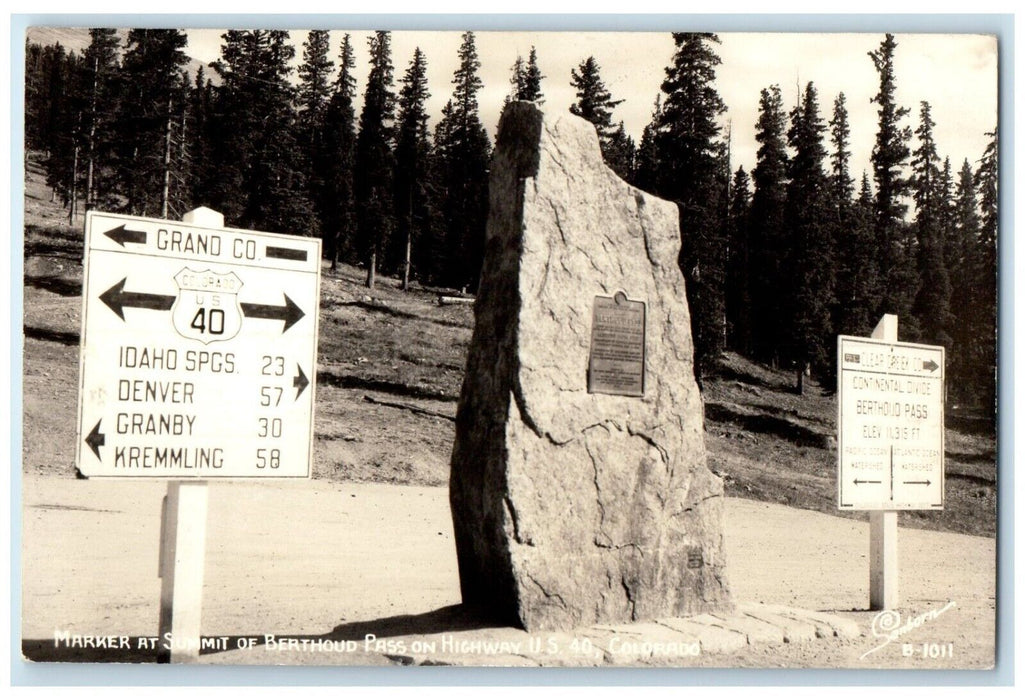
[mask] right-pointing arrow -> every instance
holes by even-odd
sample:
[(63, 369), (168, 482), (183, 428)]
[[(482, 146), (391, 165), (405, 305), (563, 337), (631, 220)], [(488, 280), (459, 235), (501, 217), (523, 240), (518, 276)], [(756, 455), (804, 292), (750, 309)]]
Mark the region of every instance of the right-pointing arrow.
[(105, 435), (100, 430), (102, 419), (100, 419), (85, 440), (86, 444), (90, 447), (98, 459), (102, 460), (100, 453), (99, 448), (105, 444)]
[(309, 380), (304, 373), (300, 365), (297, 362), (297, 374), (293, 381), (293, 387), (297, 389), (296, 400), (297, 400), (304, 390), (309, 384)]
[(922, 365), (923, 369), (928, 371), (933, 372), (938, 369), (940, 365), (930, 358), (929, 360), (923, 361)]
[(931, 485), (931, 480), (926, 480), (924, 481), (903, 481), (904, 484), (909, 485), (927, 485), (925, 486)]

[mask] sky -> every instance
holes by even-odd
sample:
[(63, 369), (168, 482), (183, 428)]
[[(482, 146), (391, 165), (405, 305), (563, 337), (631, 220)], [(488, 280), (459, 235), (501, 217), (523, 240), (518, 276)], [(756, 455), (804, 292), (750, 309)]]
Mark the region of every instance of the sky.
[[(755, 126), (761, 89), (778, 83), (788, 112), (797, 101), (799, 86), (815, 83), (823, 121), (829, 121), (837, 93), (845, 93), (851, 127), (852, 175), (858, 180), (862, 171), (871, 172), (870, 156), (878, 122), (877, 107), (869, 101), (878, 91), (878, 75), (867, 52), (877, 49), (884, 36), (878, 33), (815, 34), (809, 33), (722, 33), (716, 50), (721, 60), (715, 85), (728, 108), (722, 124), (731, 128), (732, 170), (742, 165), (749, 173), (756, 164)], [(569, 73), (591, 54), (600, 64), (602, 77), (613, 98), (625, 100), (614, 110), (613, 119), (622, 122), (637, 142), (650, 116), (675, 47), (669, 32), (510, 32), (478, 31), (476, 37), (484, 88), (479, 96), (482, 120), (493, 139), (504, 99), (510, 91), (511, 68), (518, 55), (526, 58), (532, 46), (537, 50), (546, 110), (564, 111), (576, 100)], [(956, 174), (965, 158), (974, 165), (981, 156), (997, 120), (997, 42), (994, 36), (963, 34), (898, 34), (895, 61), (898, 104), (912, 110), (903, 123), (913, 129), (918, 126), (921, 100), (930, 102), (940, 158), (949, 157)], [(392, 33), (392, 58), (397, 83), (408, 65), (417, 46), (427, 54), (432, 125), (451, 94), (461, 33), (398, 31)], [(188, 54), (206, 63), (219, 58), (222, 29), (190, 29)], [(357, 92), (362, 95), (368, 70), (367, 31), (351, 31), (356, 52)], [(291, 31), (291, 37), (297, 48), (295, 64), (300, 64), (306, 31)], [(332, 57), (336, 62), (345, 28), (341, 27), (331, 33)]]

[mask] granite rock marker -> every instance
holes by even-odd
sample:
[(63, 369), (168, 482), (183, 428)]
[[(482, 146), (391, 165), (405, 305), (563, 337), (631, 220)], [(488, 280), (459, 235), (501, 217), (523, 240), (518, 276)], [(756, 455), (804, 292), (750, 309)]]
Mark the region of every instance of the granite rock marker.
[(677, 206), (629, 186), (604, 165), (593, 125), (570, 114), (547, 115), (533, 103), (518, 102), (508, 105), (501, 120), (490, 176), (490, 206), (483, 273), (475, 308), (476, 322), (458, 411), (450, 488), (463, 602), (530, 631), (726, 611), (731, 607), (723, 557), (723, 491), (721, 481), (707, 470), (703, 433), (703, 407), (694, 376), (690, 316), (678, 260), (680, 241)]

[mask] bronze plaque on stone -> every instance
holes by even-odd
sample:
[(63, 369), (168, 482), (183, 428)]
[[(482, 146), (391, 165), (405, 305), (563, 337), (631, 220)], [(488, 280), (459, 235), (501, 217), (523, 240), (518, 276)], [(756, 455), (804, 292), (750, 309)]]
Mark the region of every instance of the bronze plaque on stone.
[(640, 301), (630, 301), (621, 290), (613, 297), (595, 296), (593, 308), (591, 341), (588, 374), (588, 392), (632, 396), (643, 396), (645, 367), (645, 303)]

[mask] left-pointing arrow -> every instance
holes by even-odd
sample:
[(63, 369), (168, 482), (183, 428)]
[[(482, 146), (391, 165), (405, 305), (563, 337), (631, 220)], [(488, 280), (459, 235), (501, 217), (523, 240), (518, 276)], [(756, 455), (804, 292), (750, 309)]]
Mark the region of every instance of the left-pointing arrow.
[(100, 430), (102, 419), (101, 419), (85, 439), (86, 444), (90, 447), (98, 459), (102, 460), (99, 449), (101, 446), (105, 445), (105, 435)]
[(147, 232), (127, 229), (123, 224), (115, 228), (104, 232), (106, 236), (125, 248), (125, 243), (132, 243), (145, 244), (147, 239)]
[(126, 277), (112, 287), (100, 295), (100, 299), (123, 320), (126, 320), (123, 311), (125, 307), (132, 307), (159, 310), (169, 310), (173, 305), (176, 297), (172, 295), (163, 295), (135, 292), (125, 292)]

